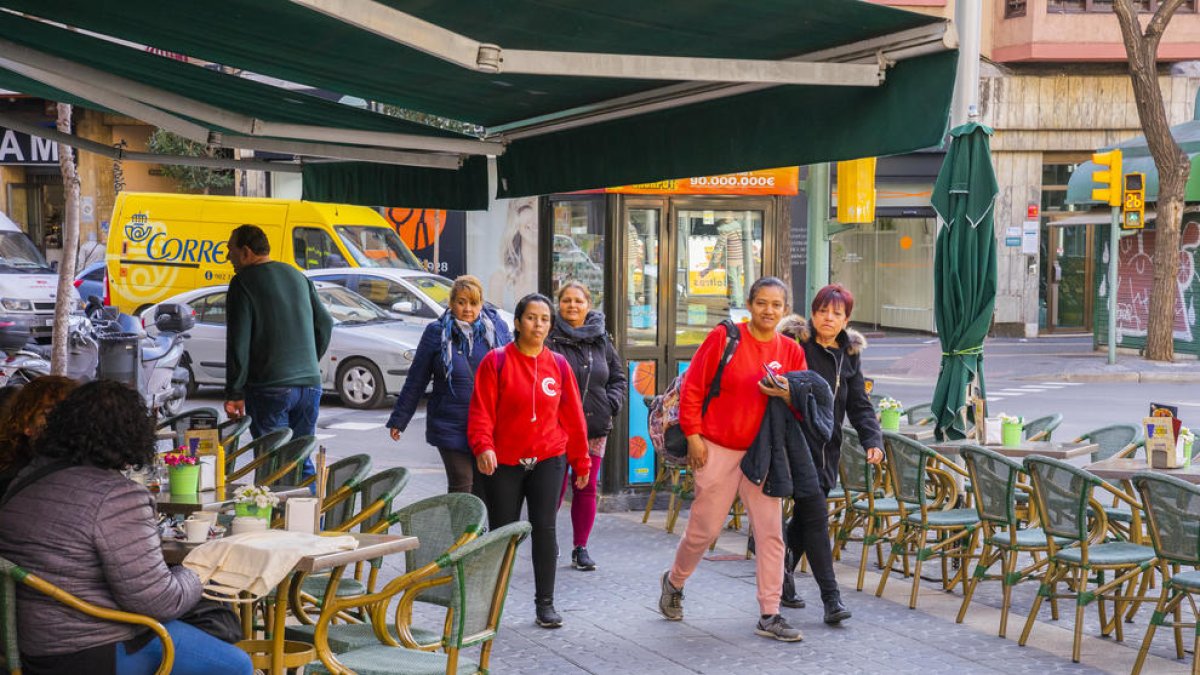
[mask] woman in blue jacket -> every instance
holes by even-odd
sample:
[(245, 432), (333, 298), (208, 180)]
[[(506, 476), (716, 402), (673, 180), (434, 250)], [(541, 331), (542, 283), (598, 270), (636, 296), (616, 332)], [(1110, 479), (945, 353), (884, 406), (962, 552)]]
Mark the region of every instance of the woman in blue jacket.
[(433, 385), (427, 406), (426, 442), (438, 449), (446, 470), (449, 492), (472, 492), (481, 497), (480, 482), (475, 479), (476, 463), (467, 443), (467, 415), (474, 388), (475, 372), (483, 358), (491, 349), (511, 343), (512, 335), (508, 326), (491, 305), (484, 304), (482, 284), (475, 276), (463, 275), (455, 280), (450, 293), (449, 308), (440, 318), (426, 326), (404, 384), (387, 424), (392, 440), (399, 441), (411, 420), (422, 395), (432, 379)]

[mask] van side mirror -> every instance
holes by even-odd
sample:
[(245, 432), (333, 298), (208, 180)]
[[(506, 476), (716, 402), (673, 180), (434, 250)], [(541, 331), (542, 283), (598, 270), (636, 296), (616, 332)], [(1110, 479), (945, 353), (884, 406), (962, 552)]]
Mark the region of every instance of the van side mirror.
[(415, 309), (413, 303), (410, 301), (401, 301), (393, 304), (391, 308), (393, 312), (404, 314), (413, 314)]

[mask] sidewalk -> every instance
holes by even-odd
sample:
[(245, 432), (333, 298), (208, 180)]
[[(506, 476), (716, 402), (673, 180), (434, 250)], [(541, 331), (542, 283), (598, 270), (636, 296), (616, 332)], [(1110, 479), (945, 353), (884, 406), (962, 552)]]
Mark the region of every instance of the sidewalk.
[[(783, 609), (785, 616), (805, 633), (803, 643), (780, 643), (756, 636), (752, 631), (758, 615), (755, 599), (754, 561), (745, 559), (745, 532), (725, 532), (715, 551), (687, 584), (684, 622), (664, 621), (657, 609), (659, 575), (669, 566), (687, 515), (681, 516), (676, 535), (662, 530), (663, 511), (653, 512), (650, 523), (643, 526), (640, 513), (599, 514), (589, 548), (600, 565), (595, 572), (579, 572), (568, 567), (572, 528), (566, 504), (559, 517), (559, 541), (563, 552), (558, 571), (556, 606), (565, 619), (562, 629), (544, 630), (533, 624), (533, 584), (528, 542), (521, 546), (500, 632), (491, 657), (493, 673), (738, 673), (953, 673), (1129, 673), (1151, 609), (1145, 606), (1132, 624), (1127, 624), (1124, 644), (1100, 637), (1094, 608), (1089, 607), (1081, 664), (1070, 662), (1072, 608), (1064, 605), (1060, 622), (1051, 622), (1045, 609), (1026, 648), (1016, 644), (1037, 583), (1021, 584), (1015, 591), (1008, 639), (997, 638), (999, 583), (981, 585), (964, 625), (954, 623), (962, 593), (943, 594), (934, 583), (924, 582), (917, 611), (907, 609), (909, 581), (893, 575), (881, 600), (873, 595), (878, 577), (870, 563), (863, 594), (854, 591), (859, 543), (852, 542), (838, 570), (846, 601), (855, 617), (838, 628), (823, 625), (815, 585), (806, 574), (797, 579), (800, 592), (811, 604), (804, 610)], [(1175, 661), (1169, 631), (1161, 631), (1143, 673), (1189, 673), (1186, 662)], [(444, 490), (440, 468), (419, 466), (405, 495), (405, 502)], [(399, 573), (400, 559), (385, 563), (385, 579)], [(439, 621), (430, 613), (425, 623)]]

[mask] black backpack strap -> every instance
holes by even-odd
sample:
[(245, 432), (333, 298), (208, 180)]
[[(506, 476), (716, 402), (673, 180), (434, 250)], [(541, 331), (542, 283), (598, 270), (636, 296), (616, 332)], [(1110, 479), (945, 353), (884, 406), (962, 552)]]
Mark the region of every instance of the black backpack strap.
[(702, 415), (706, 414), (711, 400), (720, 395), (720, 385), (725, 366), (732, 358), (740, 340), (740, 330), (731, 320), (727, 319), (720, 322), (720, 326), (724, 327), (726, 334), (725, 348), (705, 398), (702, 408)]
[(10, 484), (9, 488), (0, 500), (0, 509), (5, 505), (21, 491), (47, 476), (58, 471), (75, 466), (66, 460), (61, 460), (43, 465), (28, 473), (20, 476)]

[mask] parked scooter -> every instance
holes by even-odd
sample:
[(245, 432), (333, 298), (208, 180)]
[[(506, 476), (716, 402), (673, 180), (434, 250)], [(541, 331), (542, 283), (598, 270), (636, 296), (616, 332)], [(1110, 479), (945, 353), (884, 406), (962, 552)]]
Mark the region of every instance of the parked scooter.
[(195, 311), (185, 303), (164, 303), (157, 306), (154, 316), (155, 335), (148, 337), (134, 317), (120, 313), (116, 307), (103, 307), (98, 297), (90, 296), (86, 311), (95, 332), (99, 355), (96, 377), (121, 381), (138, 390), (149, 408), (162, 416), (174, 415), (181, 411), (187, 395), (188, 371), (180, 365), (184, 350), (184, 341), (190, 336), (185, 332), (195, 325)]
[[(0, 349), (5, 355), (0, 364), (0, 386), (20, 386), (51, 372), (50, 347), (33, 343), (28, 328), (12, 321), (2, 321), (0, 325)], [(97, 365), (98, 348), (90, 321), (84, 315), (72, 315), (69, 319), (69, 343), (67, 376), (79, 380), (92, 379)]]

